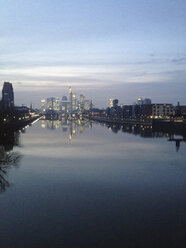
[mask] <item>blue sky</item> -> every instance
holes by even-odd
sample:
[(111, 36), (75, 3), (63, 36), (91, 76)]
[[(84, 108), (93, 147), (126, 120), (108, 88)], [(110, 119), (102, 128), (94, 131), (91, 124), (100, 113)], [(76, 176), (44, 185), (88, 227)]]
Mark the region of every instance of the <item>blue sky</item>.
[(186, 105), (186, 0), (180, 0), (129, 0), (49, 0), (15, 0), (0, 0), (0, 86), (5, 80), (13, 83), (15, 90), (15, 96), (17, 104), (33, 102), (38, 105), (41, 97), (56, 96), (61, 97), (67, 93), (69, 84), (78, 93), (83, 93), (92, 99), (97, 106), (106, 106), (110, 97), (118, 97), (121, 103), (132, 103), (138, 97), (151, 97), (154, 102), (170, 102), (175, 104), (179, 100)]

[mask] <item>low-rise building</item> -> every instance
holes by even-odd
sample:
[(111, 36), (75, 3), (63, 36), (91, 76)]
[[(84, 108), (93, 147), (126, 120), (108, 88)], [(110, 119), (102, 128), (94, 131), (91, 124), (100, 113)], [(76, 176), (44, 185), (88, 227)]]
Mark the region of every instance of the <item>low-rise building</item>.
[(155, 117), (167, 117), (173, 114), (173, 105), (171, 104), (163, 103), (159, 103), (157, 104), (152, 104), (152, 116)]
[(122, 108), (122, 112), (123, 118), (128, 118), (132, 117), (133, 110), (133, 106), (131, 105), (124, 105), (120, 108)]

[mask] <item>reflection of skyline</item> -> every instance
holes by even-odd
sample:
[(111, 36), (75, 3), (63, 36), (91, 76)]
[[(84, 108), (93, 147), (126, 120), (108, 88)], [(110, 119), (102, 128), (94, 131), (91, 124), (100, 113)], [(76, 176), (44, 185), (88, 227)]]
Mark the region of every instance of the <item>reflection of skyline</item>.
[[(178, 151), (180, 147), (181, 142), (186, 142), (186, 132), (183, 132), (183, 130), (160, 129), (156, 129), (151, 126), (143, 125), (137, 125), (127, 124), (123, 125), (115, 123), (100, 123), (101, 126), (105, 126), (114, 133), (116, 133), (116, 134), (120, 131), (123, 133), (127, 133), (135, 135), (138, 135), (143, 138), (167, 138), (167, 141), (171, 142), (175, 142), (176, 150)], [(97, 122), (79, 119), (74, 120), (62, 119), (61, 121), (57, 120), (42, 120), (41, 123), (41, 127), (44, 128), (48, 128), (53, 130), (58, 129), (61, 127), (63, 132), (69, 132), (69, 141), (71, 141), (74, 135), (80, 134), (84, 132), (86, 128), (88, 128), (92, 127), (92, 123), (97, 124)]]
[(150, 125), (142, 125), (126, 124), (110, 123), (100, 123), (101, 126), (105, 126), (114, 133), (116, 133), (116, 134), (120, 131), (124, 133), (130, 133), (128, 134), (138, 135), (143, 138), (167, 138), (167, 141), (171, 142), (175, 142), (176, 150), (177, 151), (179, 151), (181, 141), (182, 142), (186, 142), (186, 134), (185, 130), (179, 130), (172, 128), (166, 129), (168, 128), (154, 128)]
[(6, 188), (10, 185), (7, 179), (7, 177), (8, 169), (12, 166), (19, 166), (20, 161), (22, 157), (22, 155), (18, 152), (13, 152), (13, 147), (16, 146), (20, 146), (19, 140), (20, 136), (20, 134), (19, 132), (15, 132), (10, 130), (5, 130), (7, 131), (1, 131), (0, 134), (0, 193), (2, 190), (2, 192), (6, 190)]
[(151, 127), (153, 126), (136, 125), (132, 125), (128, 124), (124, 125), (116, 124), (106, 124), (107, 128), (111, 130), (113, 131), (111, 132), (118, 133), (121, 129), (121, 132), (128, 133), (135, 135), (138, 135), (144, 138), (168, 138), (168, 141), (175, 142), (177, 152), (178, 151), (179, 151), (181, 141), (182, 142), (186, 142), (186, 134), (185, 132), (173, 129), (156, 129)]
[(46, 123), (47, 129), (51, 129), (54, 130), (59, 128), (60, 126), (60, 121), (58, 120), (52, 120), (54, 121), (47, 120)]
[(75, 120), (69, 120), (64, 118), (64, 119), (60, 120), (62, 121), (56, 120), (41, 120), (41, 127), (53, 130), (59, 129), (61, 127), (63, 132), (68, 132), (69, 134), (69, 141), (71, 141), (73, 137), (74, 136), (78, 133), (82, 133), (86, 130), (85, 129), (90, 127), (91, 126), (91, 122), (79, 119)]

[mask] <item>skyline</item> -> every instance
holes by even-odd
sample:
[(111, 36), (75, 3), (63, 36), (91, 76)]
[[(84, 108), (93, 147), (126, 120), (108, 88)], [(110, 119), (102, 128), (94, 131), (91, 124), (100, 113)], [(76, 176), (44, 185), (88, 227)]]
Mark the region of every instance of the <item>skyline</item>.
[(182, 104), (186, 104), (186, 99), (184, 93), (186, 89), (186, 65), (185, 44), (186, 36), (185, 29), (186, 5), (185, 1), (158, 1), (153, 3), (149, 1), (121, 1), (105, 0), (92, 2), (83, 0), (69, 1), (33, 1), (29, 3), (21, 0), (15, 2), (0, 0), (1, 7), (0, 14), (0, 53), (1, 57), (0, 68), (0, 86), (2, 90), (3, 81), (10, 81), (13, 85), (16, 93), (14, 101), (18, 104), (24, 103), (28, 104), (32, 101), (37, 107), (40, 103), (40, 99), (49, 96), (62, 97), (71, 85), (78, 94), (83, 93), (94, 102), (96, 106), (101, 107), (107, 106), (109, 98), (118, 98), (122, 104), (130, 103), (138, 97), (150, 97), (155, 103), (164, 101), (176, 104), (178, 100)]
[[(163, 93), (160, 95), (159, 94), (159, 99), (163, 99), (163, 101), (153, 101), (155, 100), (150, 98), (143, 96), (145, 97), (142, 97), (141, 96), (145, 94), (138, 94), (139, 97), (135, 98), (134, 97), (130, 103), (129, 101), (124, 103), (123, 103), (119, 97), (112, 91), (112, 96), (114, 95), (117, 97), (108, 98), (107, 99), (105, 95), (104, 98), (106, 103), (105, 107), (101, 107), (102, 109), (107, 108), (110, 104), (110, 100), (113, 99), (117, 99), (120, 106), (121, 105), (136, 105), (139, 98), (140, 99), (148, 99), (152, 100), (152, 103), (155, 104), (172, 104), (173, 106), (177, 106), (178, 104), (183, 106), (183, 104), (178, 100), (181, 97), (177, 98), (174, 96), (175, 100), (175, 104), (172, 102), (166, 102), (165, 99), (167, 99), (172, 96), (170, 94), (169, 97), (164, 97), (165, 92), (161, 92)], [(57, 96), (52, 95), (41, 98), (39, 98), (39, 101), (38, 106), (35, 106), (31, 100), (31, 102), (27, 104), (22, 102), (22, 103), (18, 104), (24, 106), (28, 106), (32, 105), (36, 108), (40, 108), (42, 104), (43, 98), (44, 100), (52, 98), (59, 99), (59, 101), (63, 101), (63, 97), (67, 97), (67, 101), (69, 98), (69, 88), (71, 88), (71, 85), (65, 92), (62, 96), (60, 91), (60, 93), (58, 93), (59, 97)], [(76, 98), (77, 100), (81, 98), (81, 96), (85, 97), (86, 101), (87, 99), (87, 95), (82, 94), (82, 90), (80, 93), (74, 92), (74, 89), (72, 89), (76, 96)], [(136, 95), (136, 90), (134, 91), (135, 86), (136, 88), (136, 84), (132, 84), (131, 86), (133, 86), (133, 96), (135, 97)], [(96, 108), (100, 108), (96, 103), (94, 104), (93, 102), (94, 107)], [(145, 88), (140, 86), (141, 93), (142, 93), (144, 89)], [(89, 102), (92, 102), (92, 99), (88, 99)], [(15, 106), (17, 106), (18, 105), (15, 100)], [(33, 97), (32, 92), (30, 94), (32, 98)], [(27, 100), (28, 103), (27, 94), (25, 97)], [(4, 84), (8, 83), (9, 85), (9, 82), (4, 82)], [(1, 100), (3, 99), (3, 95), (0, 99)], [(18, 96), (16, 93), (16, 92), (13, 93)], [(175, 96), (176, 92), (174, 92), (174, 94)], [(117, 91), (117, 87), (115, 90)], [(38, 96), (36, 95), (36, 97), (40, 97)], [(11, 85), (13, 84), (11, 83), (10, 83)], [(148, 90), (148, 88), (145, 89)], [(104, 97), (102, 96), (101, 96), (102, 98)], [(158, 99), (158, 97), (155, 98)], [(179, 90), (181, 89), (176, 89)], [(177, 103), (176, 101), (177, 99)]]

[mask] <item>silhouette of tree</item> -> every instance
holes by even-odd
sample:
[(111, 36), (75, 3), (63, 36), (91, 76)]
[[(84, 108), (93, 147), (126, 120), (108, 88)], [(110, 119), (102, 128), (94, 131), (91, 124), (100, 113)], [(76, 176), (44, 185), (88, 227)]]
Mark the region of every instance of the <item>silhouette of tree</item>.
[(0, 161), (0, 192), (2, 192), (6, 190), (6, 188), (10, 186), (10, 185), (7, 179), (8, 171), (12, 166), (17, 167), (19, 166), (22, 156), (19, 152), (15, 152), (9, 151), (11, 152), (5, 152), (5, 150), (3, 146), (1, 146)]

